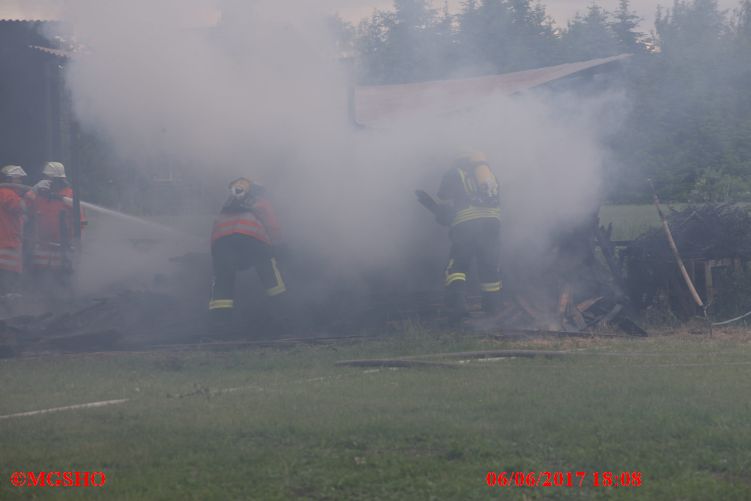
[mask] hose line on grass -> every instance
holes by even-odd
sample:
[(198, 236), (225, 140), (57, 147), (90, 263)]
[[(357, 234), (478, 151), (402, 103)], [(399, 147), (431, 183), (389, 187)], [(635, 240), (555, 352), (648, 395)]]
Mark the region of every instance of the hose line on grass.
[(751, 316), (751, 311), (737, 317), (725, 321), (712, 323), (712, 326), (720, 326), (729, 324), (750, 316)]

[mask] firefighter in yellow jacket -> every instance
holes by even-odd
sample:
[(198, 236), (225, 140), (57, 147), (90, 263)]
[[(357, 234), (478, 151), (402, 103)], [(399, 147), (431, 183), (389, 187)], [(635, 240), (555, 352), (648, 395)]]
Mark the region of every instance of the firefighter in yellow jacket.
[(474, 152), (461, 155), (456, 159), (452, 167), (443, 177), (438, 193), (445, 216), (445, 223), (449, 225), (451, 245), (449, 261), (445, 273), (445, 285), (447, 289), (447, 304), (451, 320), (458, 320), (467, 315), (466, 294), (467, 275), (472, 261), (476, 259), (482, 297), (482, 305), (484, 312), (491, 314), (497, 311), (501, 287), (499, 264), (500, 207), (499, 184), (483, 153)]
[(278, 222), (264, 188), (246, 178), (239, 178), (229, 185), (230, 195), (213, 224), (211, 250), (214, 278), (209, 309), (215, 325), (226, 326), (230, 323), (235, 305), (235, 280), (237, 272), (253, 267), (259, 275), (269, 297), (278, 298), (286, 292), (286, 287), (276, 262), (275, 251), (281, 243), (281, 234)]

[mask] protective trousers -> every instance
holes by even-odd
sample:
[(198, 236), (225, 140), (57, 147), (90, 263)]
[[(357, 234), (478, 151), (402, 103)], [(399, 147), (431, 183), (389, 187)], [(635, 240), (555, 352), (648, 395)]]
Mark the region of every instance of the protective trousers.
[(269, 245), (255, 238), (239, 234), (234, 234), (217, 239), (212, 246), (212, 259), (214, 275), (214, 279), (209, 309), (214, 319), (220, 323), (230, 321), (235, 304), (235, 286), (236, 274), (240, 271), (254, 267), (266, 290), (267, 297), (278, 297), (286, 292), (286, 287)]
[(494, 313), (498, 307), (498, 301), (502, 287), (499, 269), (499, 246), (500, 222), (494, 218), (481, 218), (464, 222), (452, 227), (450, 234), (451, 246), (449, 262), (445, 272), (445, 284), (447, 291), (447, 305), (450, 317), (455, 320), (467, 314), (466, 296), (467, 278), (472, 260), (476, 259), (482, 297), (482, 308), (487, 313)]

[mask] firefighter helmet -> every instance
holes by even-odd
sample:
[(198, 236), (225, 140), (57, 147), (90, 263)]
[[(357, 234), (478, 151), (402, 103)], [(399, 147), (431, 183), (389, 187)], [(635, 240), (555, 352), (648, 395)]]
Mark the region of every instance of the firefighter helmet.
[(457, 157), (457, 161), (470, 164), (475, 164), (488, 163), (488, 158), (486, 154), (481, 151), (475, 150), (465, 150)]
[(44, 167), (42, 174), (45, 176), (52, 178), (66, 178), (65, 169), (63, 164), (59, 162), (47, 162)]
[(21, 166), (13, 165), (8, 165), (0, 169), (0, 173), (9, 178), (18, 178), (27, 176), (26, 172), (23, 170)]
[(466, 154), (466, 159), (470, 162), (474, 164), (480, 164), (488, 162), (487, 156), (483, 152), (479, 151), (472, 151)]
[(475, 166), (488, 163), (487, 156), (483, 152), (475, 150), (466, 150), (459, 154), (456, 158), (454, 162), (455, 166), (462, 168), (471, 168)]

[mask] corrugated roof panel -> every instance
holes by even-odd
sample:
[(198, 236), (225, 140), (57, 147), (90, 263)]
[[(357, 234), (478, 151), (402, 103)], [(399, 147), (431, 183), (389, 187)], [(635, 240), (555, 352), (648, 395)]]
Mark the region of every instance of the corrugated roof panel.
[(364, 86), (355, 88), (355, 114), (357, 122), (363, 125), (371, 125), (380, 121), (411, 113), (429, 111), (436, 114), (451, 113), (465, 108), (478, 100), (489, 97), (495, 94), (510, 95), (537, 87), (575, 74), (592, 68), (630, 57), (629, 53), (616, 56), (504, 74), (464, 79), (433, 81), (398, 85)]

